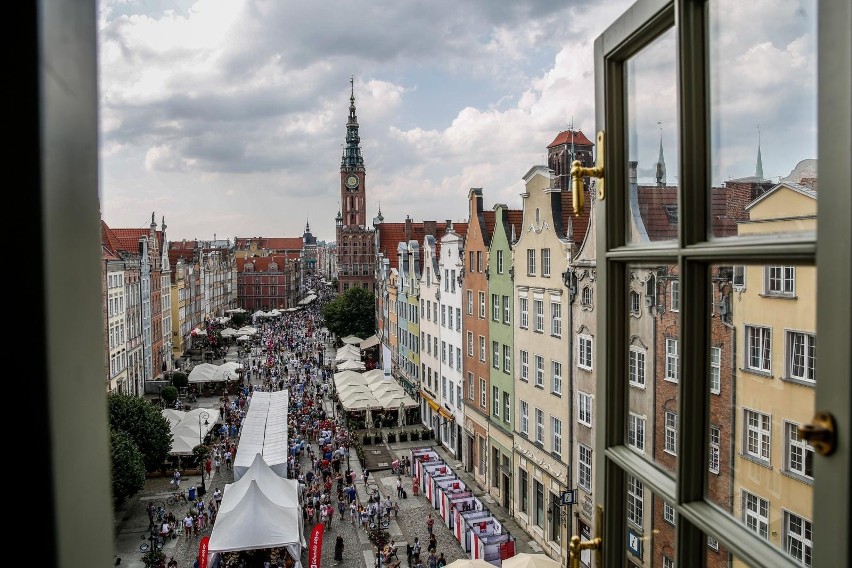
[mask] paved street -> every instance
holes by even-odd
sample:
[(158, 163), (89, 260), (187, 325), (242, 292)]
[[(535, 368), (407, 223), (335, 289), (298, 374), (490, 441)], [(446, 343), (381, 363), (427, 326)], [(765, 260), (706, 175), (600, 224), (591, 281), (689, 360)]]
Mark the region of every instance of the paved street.
[[(448, 562), (468, 556), (425, 497), (413, 495), (410, 476), (402, 476), (404, 487), (408, 493), (408, 499), (399, 500), (399, 518), (391, 521), (388, 531), (398, 546), (401, 567), (408, 567), (405, 552), (407, 543), (418, 537), (422, 545), (421, 559), (425, 562), (427, 554), (428, 533), (425, 522), (427, 512), (432, 511), (438, 552), (443, 552)], [(149, 501), (165, 504), (171, 493), (170, 477), (148, 478), (143, 490), (116, 512), (115, 551), (121, 567), (144, 568), (140, 546), (148, 535), (148, 519), (146, 508)], [(344, 559), (340, 566), (358, 568), (375, 566), (374, 550), (365, 531), (349, 523), (347, 510), (345, 522), (336, 515), (323, 540), (322, 566), (332, 566), (334, 562), (334, 546), (336, 537), (342, 534), (344, 542)], [(181, 536), (166, 543), (165, 548), (167, 562), (171, 555), (178, 561), (179, 568), (192, 568), (197, 555), (200, 537), (185, 538)], [(390, 444), (388, 448), (393, 458), (407, 456), (409, 449), (427, 446), (433, 447), (470, 487), (477, 487), (462, 471), (459, 463), (432, 440), (427, 441)], [(517, 539), (516, 552), (540, 552), (532, 547), (525, 535), (505, 513), (495, 509), (491, 511)], [(396, 476), (389, 470), (371, 472), (370, 480), (377, 485), (383, 498), (388, 494), (396, 502)], [(223, 489), (226, 484), (233, 482), (233, 471), (226, 469), (223, 464), (220, 472), (206, 482), (208, 500), (216, 487)], [(367, 493), (361, 478), (362, 469), (356, 454), (353, 450), (350, 455), (350, 465), (357, 475), (356, 487), (359, 502), (367, 502)], [(199, 398), (194, 408), (219, 408), (219, 398)], [(186, 475), (183, 480), (182, 488), (202, 485), (200, 476)], [(186, 514), (187, 504), (168, 507), (179, 520)], [(332, 414), (332, 402), (328, 399), (324, 402), (328, 415)], [(306, 542), (313, 526), (305, 526)], [(302, 452), (303, 466), (310, 461)], [(487, 505), (493, 502), (488, 496), (482, 498)], [(325, 357), (334, 356), (334, 350), (330, 348)], [(306, 562), (306, 550), (302, 558), (303, 566)], [(212, 530), (208, 528), (203, 534), (209, 535)], [(234, 361), (234, 354), (225, 358)]]

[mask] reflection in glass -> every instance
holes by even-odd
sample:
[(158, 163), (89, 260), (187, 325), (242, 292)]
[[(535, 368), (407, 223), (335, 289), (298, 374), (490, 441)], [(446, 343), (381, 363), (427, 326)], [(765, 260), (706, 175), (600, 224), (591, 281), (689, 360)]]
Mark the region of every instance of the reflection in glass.
[(680, 354), (679, 335), (680, 285), (676, 265), (647, 265), (633, 264), (628, 267), (627, 295), (628, 321), (627, 369), (626, 386), (628, 393), (628, 412), (625, 436), (626, 445), (641, 455), (661, 466), (664, 470), (673, 474), (677, 466), (677, 446), (679, 427), (678, 391)]
[[(749, 234), (815, 231), (817, 174), (816, 83), (816, 0), (790, 0), (742, 2), (738, 0), (715, 0), (710, 3), (711, 177), (712, 207), (710, 223), (713, 238), (726, 238)], [(787, 195), (783, 212), (758, 204), (773, 192)], [(781, 218), (789, 219), (784, 224), (772, 220)]]
[(654, 493), (637, 478), (628, 474), (626, 478), (626, 510), (627, 518), (626, 557), (631, 561), (628, 566), (640, 565), (644, 566), (674, 568), (677, 518), (675, 507)]
[(678, 167), (677, 158), (678, 144), (676, 70), (676, 28), (671, 28), (627, 61), (626, 68), (628, 139), (628, 175), (629, 207), (627, 211), (627, 243), (673, 240), (677, 237), (677, 221), (678, 213), (677, 190)]
[(741, 521), (745, 527), (786, 551), (792, 557), (809, 566), (812, 547), (812, 526), (813, 448), (798, 434), (798, 425), (810, 422), (814, 412), (814, 387), (816, 383), (815, 333), (816, 273), (812, 266), (772, 264), (768, 265), (711, 266), (713, 316), (710, 331), (708, 382), (711, 395), (707, 441), (708, 471), (705, 498)]

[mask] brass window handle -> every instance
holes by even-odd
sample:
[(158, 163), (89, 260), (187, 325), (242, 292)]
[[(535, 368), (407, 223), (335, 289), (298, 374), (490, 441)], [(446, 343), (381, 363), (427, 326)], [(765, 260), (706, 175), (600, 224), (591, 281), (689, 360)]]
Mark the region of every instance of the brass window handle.
[(824, 412), (817, 412), (812, 420), (811, 424), (798, 425), (798, 434), (812, 445), (815, 451), (821, 455), (826, 456), (830, 455), (835, 451), (837, 444), (837, 434), (834, 417), (830, 413)]
[(596, 139), (597, 150), (596, 157), (596, 165), (593, 167), (584, 167), (579, 160), (573, 161), (570, 173), (572, 180), (572, 192), (573, 210), (575, 215), (579, 216), (584, 207), (583, 177), (593, 177), (598, 178), (597, 187), (597, 197), (600, 201), (605, 199), (604, 180), (604, 131), (598, 131)]
[(575, 535), (571, 537), (571, 540), (569, 546), (569, 560), (570, 568), (580, 568), (581, 550), (601, 550), (602, 539), (598, 537), (587, 541), (581, 541), (580, 537)]

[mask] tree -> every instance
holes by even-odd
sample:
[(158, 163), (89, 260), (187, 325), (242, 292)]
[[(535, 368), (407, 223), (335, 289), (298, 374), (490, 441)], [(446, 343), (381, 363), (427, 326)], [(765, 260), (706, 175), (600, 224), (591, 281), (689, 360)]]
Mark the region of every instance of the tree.
[(112, 490), (113, 499), (115, 503), (120, 504), (143, 488), (145, 483), (146, 471), (143, 457), (137, 445), (126, 432), (110, 428), (110, 447)]
[(248, 314), (238, 312), (231, 315), (230, 325), (238, 329), (248, 322), (249, 318)]
[(323, 306), (322, 311), (326, 327), (333, 333), (339, 337), (354, 335), (365, 338), (375, 334), (375, 298), (372, 293), (360, 287), (353, 287), (338, 296), (332, 301)]
[(171, 373), (171, 381), (173, 386), (179, 389), (185, 388), (189, 385), (188, 375), (180, 371), (175, 371)]
[(178, 396), (178, 391), (176, 387), (171, 385), (169, 385), (161, 389), (160, 395), (166, 407), (171, 407), (177, 398)]
[(150, 472), (159, 470), (171, 451), (172, 437), (170, 425), (167, 419), (162, 416), (159, 408), (146, 399), (130, 395), (115, 393), (109, 393), (108, 398), (108, 414), (110, 429), (124, 431), (137, 446), (143, 457), (146, 471)]

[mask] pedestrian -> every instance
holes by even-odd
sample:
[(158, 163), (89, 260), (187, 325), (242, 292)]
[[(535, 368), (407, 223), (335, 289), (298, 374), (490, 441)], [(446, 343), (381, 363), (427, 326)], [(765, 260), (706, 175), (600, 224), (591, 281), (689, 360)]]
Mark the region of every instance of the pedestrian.
[(205, 462), (205, 469), (207, 476), (208, 480), (210, 479), (212, 470), (212, 462), (210, 458), (208, 457)]
[(431, 550), (427, 559), (427, 568), (437, 568), (437, 564), (438, 558), (436, 554), (435, 550)]
[(342, 536), (338, 535), (336, 539), (334, 553), (334, 565), (338, 565), (343, 559), (344, 541)]
[(192, 517), (188, 511), (183, 520), (185, 537), (188, 541), (191, 537), (193, 531), (194, 521)]
[(426, 524), (428, 532), (431, 536), (433, 532), (434, 520), (434, 519), (430, 511), (427, 515), (426, 520)]
[(220, 473), (221, 464), (221, 460), (218, 454), (214, 457), (214, 469), (217, 474)]
[(434, 533), (432, 533), (429, 537), (429, 543), (427, 549), (431, 552), (436, 552), (437, 544), (436, 537)]
[(403, 486), (401, 477), (402, 476), (398, 477), (396, 485), (397, 489), (397, 493), (398, 499), (401, 499), (403, 495)]
[(174, 485), (176, 490), (180, 489), (181, 478), (181, 474), (179, 470), (175, 469), (173, 474), (173, 478), (172, 483)]
[(421, 545), (418, 537), (414, 537), (414, 543), (412, 547), (412, 554), (414, 558), (415, 562), (419, 563), (420, 559)]
[(406, 546), (407, 565), (410, 567), (413, 565), (413, 547), (411, 543), (407, 543)]
[(231, 469), (232, 453), (230, 447), (225, 453), (225, 461), (226, 467), (229, 471)]
[(447, 562), (446, 560), (443, 552), (441, 552), (437, 560), (437, 568), (442, 568), (446, 566)]

